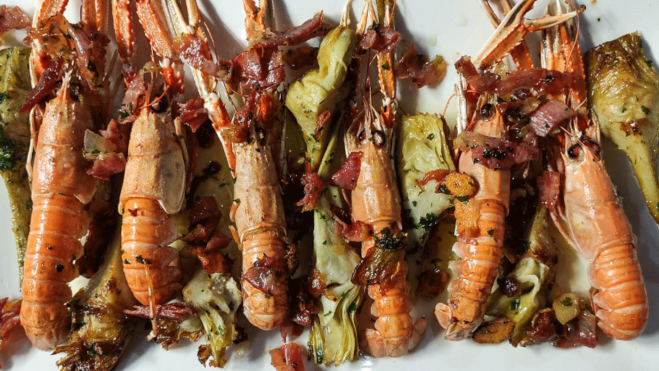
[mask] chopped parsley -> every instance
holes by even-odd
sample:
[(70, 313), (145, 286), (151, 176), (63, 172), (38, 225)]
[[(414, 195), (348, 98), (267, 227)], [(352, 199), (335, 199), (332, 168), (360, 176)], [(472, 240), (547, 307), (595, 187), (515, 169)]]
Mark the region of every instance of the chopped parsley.
[(468, 200), (469, 200), (469, 196), (458, 196), (456, 197), (458, 201), (462, 202), (463, 204), (467, 204)]
[(433, 213), (427, 213), (424, 218), (422, 216), (419, 222), (419, 226), (427, 231), (429, 230), (437, 223), (438, 219), (437, 215)]
[(517, 310), (520, 306), (520, 298), (516, 298), (515, 300), (511, 302), (511, 310)]

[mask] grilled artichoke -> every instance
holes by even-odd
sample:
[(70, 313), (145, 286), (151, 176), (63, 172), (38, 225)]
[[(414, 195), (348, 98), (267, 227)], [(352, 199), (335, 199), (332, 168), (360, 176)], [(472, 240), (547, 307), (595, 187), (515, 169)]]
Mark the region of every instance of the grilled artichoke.
[(131, 335), (135, 325), (134, 319), (124, 315), (124, 310), (130, 309), (137, 303), (132, 294), (124, 275), (121, 257), (121, 240), (120, 229), (117, 230), (105, 256), (105, 261), (98, 271), (85, 287), (76, 294), (71, 303), (72, 313), (72, 332), (68, 345), (57, 348), (56, 353), (67, 353), (57, 364), (64, 370), (94, 370), (107, 371), (115, 367)]
[[(358, 358), (359, 352), (356, 324), (356, 311), (362, 300), (362, 295), (361, 287), (351, 282), (352, 273), (359, 262), (360, 258), (347, 241), (336, 233), (337, 223), (333, 216), (331, 204), (342, 207), (340, 190), (335, 187), (327, 186), (318, 201), (314, 214), (314, 226), (313, 239), (315, 268), (326, 284), (326, 288), (319, 300), (320, 313), (314, 317), (309, 340), (309, 347), (317, 364), (338, 365), (348, 360), (354, 360)], [(334, 162), (340, 162), (330, 160), (335, 150), (339, 131), (335, 130), (325, 152), (319, 171), (319, 176), (326, 180), (330, 173), (330, 165)]]
[(203, 269), (199, 269), (188, 284), (183, 289), (183, 295), (185, 302), (191, 305), (197, 310), (207, 336), (207, 345), (201, 345), (198, 356), (207, 359), (212, 355), (213, 359), (209, 362), (209, 366), (224, 367), (227, 361), (225, 357), (226, 348), (233, 343), (236, 337), (235, 320), (236, 313), (242, 301), (241, 292), (235, 280), (227, 273), (216, 273), (209, 275)]
[(659, 224), (659, 190), (657, 160), (659, 137), (659, 75), (644, 53), (641, 37), (636, 33), (632, 33), (589, 50), (586, 56), (589, 100), (601, 126), (601, 132), (615, 143), (629, 158), (650, 212)]
[(528, 249), (519, 261), (513, 271), (508, 275), (520, 284), (520, 293), (511, 297), (506, 296), (499, 287), (490, 297), (488, 303), (488, 314), (495, 316), (504, 315), (515, 323), (511, 341), (515, 347), (523, 339), (530, 326), (533, 317), (539, 309), (545, 307), (547, 299), (547, 291), (549, 284), (553, 281), (557, 259), (557, 250), (549, 229), (549, 212), (545, 207), (540, 205), (537, 209), (526, 238)]
[(354, 31), (345, 26), (338, 26), (327, 34), (321, 44), (318, 54), (319, 67), (309, 72), (300, 80), (291, 85), (286, 96), (285, 105), (294, 115), (302, 131), (306, 146), (306, 158), (311, 164), (313, 171), (317, 171), (330, 135), (332, 131), (329, 122), (325, 125), (318, 127), (319, 116), (327, 111), (332, 115), (337, 112), (349, 92), (348, 86), (343, 83), (348, 72), (357, 38)]
[(437, 170), (450, 170), (454, 172), (455, 168), (443, 130), (443, 124), (438, 116), (427, 114), (417, 114), (412, 116), (404, 116), (401, 124), (397, 147), (396, 160), (397, 168), (401, 184), (401, 191), (403, 195), (403, 206), (406, 214), (414, 224), (412, 229), (407, 230), (409, 243), (416, 243), (423, 246), (427, 237), (428, 233), (438, 217), (447, 209), (453, 206), (454, 196), (435, 192), (437, 184), (436, 180), (431, 180), (422, 188), (418, 187), (421, 181), (427, 173)]
[(0, 51), (0, 172), (5, 182), (9, 196), (12, 214), (12, 222), (18, 255), (19, 273), (21, 280), (23, 276), (23, 262), (29, 229), (32, 207), (30, 187), (25, 167), (30, 139), (30, 129), (28, 115), (19, 113), (27, 95), (31, 88), (28, 66), (29, 48), (21, 47), (5, 48)]

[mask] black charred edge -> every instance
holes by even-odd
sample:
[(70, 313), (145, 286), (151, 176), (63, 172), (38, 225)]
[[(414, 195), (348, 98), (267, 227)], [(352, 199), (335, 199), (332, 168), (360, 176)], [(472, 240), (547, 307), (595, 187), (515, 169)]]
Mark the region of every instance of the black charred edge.
[(130, 339), (136, 324), (135, 319), (124, 318), (121, 324), (122, 330), (118, 336), (109, 342), (88, 343), (82, 339), (78, 331), (81, 327), (80, 322), (76, 321), (74, 314), (73, 331), (70, 339), (69, 344), (56, 348), (53, 354), (65, 353), (64, 357), (57, 361), (57, 366), (59, 366), (61, 371), (108, 371), (113, 369), (118, 363), (124, 350), (126, 345)]
[(180, 326), (184, 319), (176, 320), (178, 319), (157, 319), (156, 324), (157, 328), (153, 329), (156, 336), (156, 343), (160, 344), (163, 349), (168, 350), (172, 346), (178, 343), (181, 339), (185, 338), (192, 342), (198, 341), (203, 335), (203, 328), (197, 331), (192, 331), (192, 332), (183, 330)]

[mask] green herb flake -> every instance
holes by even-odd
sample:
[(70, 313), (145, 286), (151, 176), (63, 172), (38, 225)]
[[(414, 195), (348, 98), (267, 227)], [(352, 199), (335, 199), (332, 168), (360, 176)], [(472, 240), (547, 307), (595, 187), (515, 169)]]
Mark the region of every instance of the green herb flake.
[(316, 347), (315, 357), (316, 355), (316, 363), (318, 364), (322, 364), (323, 362), (324, 355), (324, 351), (321, 344)]
[(648, 115), (650, 114), (650, 110), (649, 108), (645, 106), (641, 106), (641, 108), (644, 114)]
[(435, 137), (434, 133), (432, 133), (428, 135), (427, 138), (429, 140), (433, 140)]
[(462, 202), (463, 204), (467, 204), (469, 199), (469, 196), (458, 196), (456, 197), (458, 201)]
[(487, 232), (489, 236), (493, 236), (494, 232), (494, 230), (492, 229), (488, 230)]
[(520, 298), (516, 298), (515, 300), (511, 302), (511, 310), (517, 310), (520, 306)]
[(569, 307), (573, 305), (573, 302), (571, 298), (567, 296), (561, 300), (561, 304), (566, 307)]
[(437, 222), (437, 215), (433, 213), (427, 213), (425, 217), (421, 217), (420, 221), (419, 222), (419, 226), (427, 231), (431, 229)]

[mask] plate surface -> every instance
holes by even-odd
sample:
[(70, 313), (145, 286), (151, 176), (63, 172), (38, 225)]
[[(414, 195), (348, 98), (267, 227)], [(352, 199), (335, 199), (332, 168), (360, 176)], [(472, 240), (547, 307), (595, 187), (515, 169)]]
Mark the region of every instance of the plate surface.
[[(647, 211), (637, 183), (625, 158), (608, 143), (604, 147), (608, 170), (624, 201), (625, 210), (638, 238), (638, 254), (643, 270), (649, 296), (651, 316), (645, 333), (631, 343), (600, 338), (596, 349), (578, 348), (563, 351), (547, 345), (516, 349), (507, 344), (489, 346), (476, 344), (470, 341), (450, 342), (443, 339), (443, 333), (432, 316), (432, 303), (418, 304), (415, 315), (428, 315), (430, 325), (423, 339), (411, 355), (398, 359), (374, 359), (364, 356), (358, 361), (342, 365), (337, 370), (463, 369), (548, 370), (656, 370), (659, 359), (659, 275), (659, 229)], [(398, 0), (396, 24), (407, 40), (416, 43), (421, 51), (431, 55), (442, 54), (450, 66), (446, 80), (436, 87), (416, 90), (406, 83), (400, 85), (401, 106), (408, 112), (442, 113), (449, 98), (457, 75), (452, 65), (462, 54), (475, 55), (493, 30), (479, 1)], [(581, 19), (581, 44), (583, 50), (638, 29), (644, 39), (647, 55), (654, 60), (653, 52), (659, 53), (659, 30), (656, 26), (659, 4), (651, 0), (594, 0), (582, 1), (588, 8)], [(117, 370), (204, 370), (196, 359), (197, 345), (185, 343), (166, 352), (156, 344), (143, 341), (146, 332), (137, 331)], [(220, 55), (225, 58), (233, 57), (244, 48), (243, 13), (241, 1), (199, 0), (209, 25), (213, 31)], [(9, 206), (4, 183), (0, 188), (0, 241), (2, 248), (0, 263), (0, 297), (20, 297), (14, 241), (11, 230)], [(330, 22), (337, 25), (344, 1), (274, 0), (280, 30), (302, 22), (322, 9)], [(0, 356), (0, 361), (7, 370), (56, 370), (56, 357), (32, 348), (24, 335), (17, 332), (12, 342)], [(270, 369), (267, 351), (280, 344), (278, 331), (251, 336), (251, 349), (242, 359), (230, 353), (226, 370)], [(570, 282), (583, 282), (583, 266), (566, 256), (561, 264), (565, 271), (576, 271), (578, 277)], [(66, 16), (75, 21), (79, 15), (77, 1), (71, 1)], [(18, 0), (4, 0), (5, 4), (22, 6), (30, 15), (35, 6)], [(539, 0), (532, 15), (542, 15), (547, 0)], [(353, 4), (353, 21), (362, 4), (360, 0)], [(454, 114), (453, 101), (446, 116), (450, 122)], [(295, 341), (306, 348), (306, 335)], [(576, 285), (571, 289), (583, 292), (587, 287)], [(314, 369), (313, 363), (306, 362), (307, 369)]]

